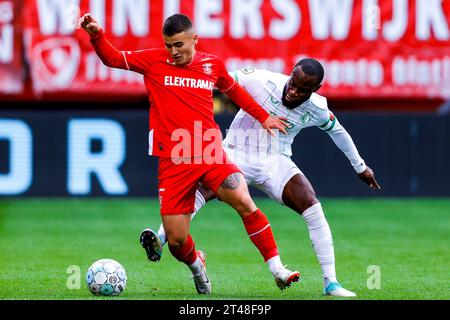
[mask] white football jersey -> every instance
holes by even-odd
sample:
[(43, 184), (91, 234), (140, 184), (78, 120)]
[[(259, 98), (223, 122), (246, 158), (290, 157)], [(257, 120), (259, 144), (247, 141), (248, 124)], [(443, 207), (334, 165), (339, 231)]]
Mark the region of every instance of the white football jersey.
[(328, 110), (326, 98), (314, 92), (309, 99), (299, 106), (293, 109), (286, 108), (282, 102), (282, 98), (283, 90), (290, 76), (265, 70), (250, 68), (245, 68), (230, 73), (235, 79), (256, 101), (261, 106), (272, 115), (285, 116), (288, 120), (287, 136), (279, 132), (276, 137), (270, 136), (257, 120), (240, 108), (233, 121), (224, 140), (224, 147), (236, 150), (240, 150), (250, 154), (257, 153), (271, 154), (278, 153), (290, 157), (292, 153), (291, 147), (295, 137), (302, 129), (313, 126), (316, 126), (325, 131), (332, 130), (336, 122), (334, 115)]

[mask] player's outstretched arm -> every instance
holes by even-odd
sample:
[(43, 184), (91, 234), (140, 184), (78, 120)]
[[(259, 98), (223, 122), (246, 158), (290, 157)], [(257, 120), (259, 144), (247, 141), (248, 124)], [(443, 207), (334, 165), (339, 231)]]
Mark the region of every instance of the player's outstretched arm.
[(366, 170), (358, 174), (361, 180), (368, 184), (371, 189), (381, 189), (381, 187), (376, 180), (375, 177), (373, 170), (370, 167), (366, 166)]
[(334, 116), (330, 117), (329, 123), (325, 123), (325, 125), (320, 126), (321, 129), (328, 132), (329, 135), (338, 148), (344, 153), (349, 160), (356, 171), (360, 179), (369, 185), (370, 188), (375, 189), (382, 189), (378, 183), (375, 178), (374, 173), (371, 168), (368, 167), (360, 156), (356, 147), (350, 135)]
[(118, 50), (107, 40), (99, 23), (89, 12), (81, 17), (79, 21), (80, 27), (88, 33), (90, 37), (90, 41), (94, 48), (94, 49), (101, 60), (106, 66), (129, 70), (126, 60), (121, 51)]

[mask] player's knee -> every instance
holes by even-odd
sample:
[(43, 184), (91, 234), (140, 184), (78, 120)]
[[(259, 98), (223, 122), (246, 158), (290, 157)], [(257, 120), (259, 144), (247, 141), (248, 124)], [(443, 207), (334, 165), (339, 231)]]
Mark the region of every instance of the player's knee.
[(319, 203), (319, 201), (315, 196), (315, 194), (309, 197), (305, 198), (303, 202), (300, 209), (302, 213), (303, 212), (312, 206), (318, 203)]
[(316, 197), (314, 192), (309, 192), (307, 191), (295, 197), (293, 197), (296, 201), (292, 201), (291, 207), (294, 206), (296, 211), (301, 214), (310, 207), (317, 203), (319, 203), (319, 201)]
[(315, 193), (313, 191), (311, 192), (306, 191), (304, 192), (295, 194), (295, 195), (291, 194), (287, 194), (283, 199), (284, 203), (293, 209), (300, 214), (301, 214), (307, 209), (317, 203), (319, 203), (319, 201), (316, 197)]
[(253, 200), (252, 199), (248, 193), (244, 194), (242, 194), (235, 198), (232, 204), (233, 207), (239, 214), (248, 213), (252, 211), (253, 204)]
[(168, 235), (167, 238), (168, 244), (171, 249), (179, 249), (183, 245), (186, 240), (186, 236), (180, 234), (178, 235)]

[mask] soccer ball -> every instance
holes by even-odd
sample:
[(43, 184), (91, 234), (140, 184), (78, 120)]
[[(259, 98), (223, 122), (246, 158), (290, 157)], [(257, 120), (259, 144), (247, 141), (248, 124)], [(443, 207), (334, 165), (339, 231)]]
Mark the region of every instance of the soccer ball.
[(112, 259), (100, 259), (102, 260), (95, 261), (89, 268), (86, 274), (86, 280), (88, 288), (94, 295), (113, 296), (119, 295), (126, 287), (127, 276), (124, 268), (120, 263)]

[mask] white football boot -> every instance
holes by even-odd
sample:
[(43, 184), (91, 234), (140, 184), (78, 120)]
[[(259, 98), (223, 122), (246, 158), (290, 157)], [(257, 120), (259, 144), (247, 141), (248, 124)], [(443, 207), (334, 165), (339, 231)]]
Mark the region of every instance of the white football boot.
[(298, 282), (300, 278), (300, 273), (297, 271), (291, 271), (287, 269), (287, 268), (283, 266), (283, 267), (276, 270), (273, 274), (275, 281), (277, 285), (280, 290), (284, 290), (285, 288), (290, 287), (293, 282)]
[(191, 276), (193, 277), (196, 289), (199, 294), (211, 294), (211, 283), (207, 275), (206, 270), (206, 256), (203, 251), (197, 250), (197, 254), (201, 261), (202, 261), (202, 265), (201, 269), (202, 269), (198, 274)]

